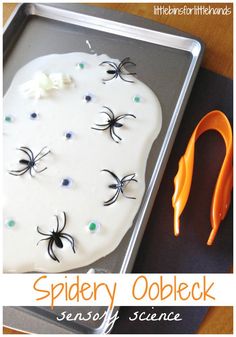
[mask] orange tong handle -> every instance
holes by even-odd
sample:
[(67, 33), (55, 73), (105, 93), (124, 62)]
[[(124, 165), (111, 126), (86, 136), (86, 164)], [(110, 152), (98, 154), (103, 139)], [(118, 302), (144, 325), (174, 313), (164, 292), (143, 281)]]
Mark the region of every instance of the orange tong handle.
[(175, 236), (178, 236), (180, 231), (180, 221), (179, 219), (184, 209), (188, 199), (190, 191), (192, 179), (194, 161), (195, 143), (200, 135), (206, 131), (211, 130), (215, 130), (219, 132), (223, 138), (226, 146), (226, 152), (224, 160), (216, 182), (212, 200), (210, 220), (212, 229), (207, 242), (208, 246), (212, 244), (214, 240), (221, 222), (224, 218), (228, 210), (231, 199), (231, 193), (233, 185), (233, 175), (232, 158), (233, 154), (232, 145), (232, 131), (231, 126), (225, 114), (217, 110), (215, 110), (210, 112), (202, 118), (196, 127), (189, 141), (185, 154), (181, 157), (177, 174), (174, 179), (174, 184), (175, 190), (172, 199), (172, 205), (174, 209), (174, 232)]

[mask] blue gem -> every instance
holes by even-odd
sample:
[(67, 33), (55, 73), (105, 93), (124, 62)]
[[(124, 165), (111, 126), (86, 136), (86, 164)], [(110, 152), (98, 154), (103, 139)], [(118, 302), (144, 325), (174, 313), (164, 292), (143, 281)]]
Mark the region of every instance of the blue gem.
[(71, 139), (73, 137), (73, 133), (70, 131), (66, 132), (65, 131), (65, 135), (64, 133), (66, 139)]
[(88, 102), (89, 102), (93, 99), (92, 98), (90, 95), (86, 95), (85, 97), (85, 101)]
[(32, 112), (30, 115), (31, 120), (32, 119), (36, 119), (38, 116), (39, 115), (35, 112)]
[(64, 186), (68, 186), (70, 183), (71, 182), (67, 179), (63, 179), (62, 185)]
[(72, 184), (72, 180), (68, 178), (64, 178), (61, 183), (61, 186), (67, 188), (71, 186)]

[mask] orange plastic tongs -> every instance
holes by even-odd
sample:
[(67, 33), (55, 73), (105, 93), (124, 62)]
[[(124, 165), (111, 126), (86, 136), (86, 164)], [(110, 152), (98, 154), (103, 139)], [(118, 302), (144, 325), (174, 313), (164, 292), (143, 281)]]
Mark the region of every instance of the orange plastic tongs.
[(212, 228), (206, 245), (212, 245), (221, 222), (227, 214), (231, 199), (231, 193), (233, 185), (233, 175), (232, 158), (233, 154), (232, 147), (232, 131), (231, 126), (226, 116), (221, 111), (215, 110), (210, 112), (202, 118), (196, 127), (189, 141), (185, 154), (181, 157), (177, 174), (174, 179), (174, 184), (175, 190), (172, 199), (172, 205), (174, 209), (174, 235), (178, 237), (180, 230), (179, 231), (180, 223), (179, 219), (184, 209), (188, 199), (190, 191), (192, 179), (194, 161), (195, 143), (200, 135), (206, 131), (211, 130), (215, 130), (219, 132), (223, 138), (226, 146), (226, 152), (224, 160), (216, 182), (212, 200), (210, 219)]

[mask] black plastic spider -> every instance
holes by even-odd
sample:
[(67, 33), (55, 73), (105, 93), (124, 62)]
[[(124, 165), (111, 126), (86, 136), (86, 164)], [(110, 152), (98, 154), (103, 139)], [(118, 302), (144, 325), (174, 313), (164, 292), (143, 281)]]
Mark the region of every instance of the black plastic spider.
[(107, 79), (103, 79), (103, 81), (109, 81), (115, 78), (116, 78), (120, 77), (123, 81), (131, 83), (134, 83), (134, 81), (125, 79), (123, 76), (123, 75), (127, 76), (128, 75), (136, 75), (136, 73), (124, 72), (124, 66), (127, 65), (131, 65), (136, 66), (136, 64), (132, 62), (131, 62), (129, 57), (127, 57), (124, 59), (117, 65), (115, 62), (107, 61), (102, 62), (100, 65), (106, 65), (106, 64), (112, 67), (112, 69), (108, 70), (107, 71), (108, 74), (113, 75), (111, 78)]
[(106, 169), (104, 169), (101, 171), (107, 172), (112, 175), (112, 176), (116, 181), (117, 182), (108, 186), (108, 187), (112, 189), (116, 189), (117, 190), (113, 197), (108, 200), (104, 202), (104, 206), (108, 206), (114, 203), (118, 198), (120, 194), (121, 192), (123, 196), (129, 199), (137, 199), (134, 197), (130, 197), (125, 195), (124, 192), (125, 187), (132, 181), (138, 182), (137, 181), (135, 178), (134, 180), (135, 174), (131, 174), (124, 176), (121, 180), (112, 172)]
[(56, 219), (57, 225), (56, 231), (52, 231), (48, 234), (44, 233), (39, 230), (39, 227), (37, 227), (37, 232), (42, 235), (48, 237), (44, 239), (41, 239), (37, 244), (38, 246), (39, 242), (46, 240), (49, 240), (48, 247), (48, 253), (51, 258), (55, 261), (60, 262), (58, 258), (56, 256), (53, 250), (53, 245), (55, 242), (56, 247), (61, 248), (59, 249), (63, 248), (63, 244), (62, 239), (65, 239), (70, 242), (73, 251), (75, 254), (74, 240), (72, 236), (66, 233), (62, 233), (65, 228), (66, 224), (66, 216), (65, 212), (62, 212), (63, 216), (63, 224), (61, 229), (59, 231), (59, 219), (57, 215), (55, 215)]
[(45, 153), (43, 153), (46, 148), (47, 150), (47, 147), (43, 147), (39, 153), (35, 156), (34, 155), (32, 151), (32, 150), (27, 147), (21, 147), (17, 150), (19, 150), (23, 152), (27, 155), (28, 159), (23, 159), (19, 160), (19, 163), (24, 165), (26, 166), (22, 169), (18, 170), (13, 170), (9, 171), (9, 174), (16, 176), (20, 176), (24, 174), (28, 171), (33, 178), (32, 169), (37, 173), (39, 173), (44, 171), (48, 168), (47, 167), (43, 168), (44, 169), (38, 171), (35, 167), (37, 162), (40, 160), (50, 152), (50, 150), (49, 150)]
[(108, 119), (106, 123), (104, 124), (94, 124), (97, 126), (102, 128), (98, 128), (92, 127), (92, 129), (100, 131), (103, 131), (109, 129), (110, 135), (113, 140), (117, 143), (122, 140), (115, 132), (115, 128), (119, 128), (123, 126), (123, 124), (119, 122), (122, 119), (126, 117), (131, 117), (135, 118), (137, 117), (131, 114), (123, 114), (116, 117), (114, 115), (113, 111), (109, 108), (105, 106), (102, 107), (106, 109), (109, 111), (101, 111), (101, 113), (103, 113), (107, 115), (108, 117)]

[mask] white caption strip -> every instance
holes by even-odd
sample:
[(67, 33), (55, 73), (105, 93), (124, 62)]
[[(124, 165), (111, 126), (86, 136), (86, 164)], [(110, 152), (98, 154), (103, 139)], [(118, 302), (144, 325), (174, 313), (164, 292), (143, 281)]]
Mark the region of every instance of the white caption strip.
[(7, 306), (101, 306), (174, 306), (222, 306), (233, 305), (233, 296), (232, 292), (235, 284), (235, 276), (231, 274), (130, 274), (50, 274), (20, 275), (13, 275), (9, 274), (2, 276), (2, 288), (4, 291), (2, 294), (2, 305)]

